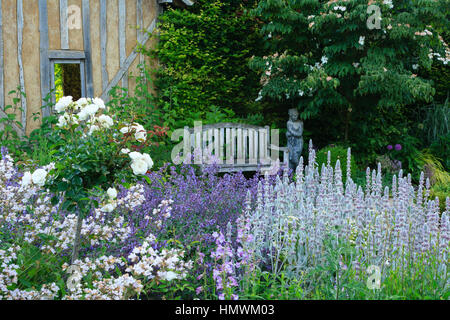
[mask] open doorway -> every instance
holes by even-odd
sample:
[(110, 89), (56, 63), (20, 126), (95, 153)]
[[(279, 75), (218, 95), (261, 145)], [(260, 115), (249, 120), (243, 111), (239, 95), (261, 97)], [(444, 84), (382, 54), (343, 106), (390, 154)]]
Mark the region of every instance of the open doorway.
[(64, 60), (56, 59), (51, 61), (51, 87), (54, 88), (53, 102), (56, 103), (62, 96), (72, 96), (75, 101), (85, 96), (85, 83), (84, 60)]
[(72, 96), (74, 100), (78, 100), (82, 97), (81, 72), (79, 64), (55, 63), (55, 88), (56, 102), (63, 96)]

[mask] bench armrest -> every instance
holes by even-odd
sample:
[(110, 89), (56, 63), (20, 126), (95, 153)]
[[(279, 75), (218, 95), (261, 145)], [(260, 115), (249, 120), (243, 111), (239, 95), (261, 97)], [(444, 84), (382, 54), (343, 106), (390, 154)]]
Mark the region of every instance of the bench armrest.
[(272, 144), (268, 146), (268, 150), (272, 150), (279, 151), (283, 152), (283, 165), (288, 166), (289, 164), (289, 149), (286, 147), (280, 147)]
[(286, 147), (279, 147), (274, 145), (270, 145), (269, 148), (269, 149), (274, 150), (276, 150), (284, 152), (289, 152), (288, 148)]

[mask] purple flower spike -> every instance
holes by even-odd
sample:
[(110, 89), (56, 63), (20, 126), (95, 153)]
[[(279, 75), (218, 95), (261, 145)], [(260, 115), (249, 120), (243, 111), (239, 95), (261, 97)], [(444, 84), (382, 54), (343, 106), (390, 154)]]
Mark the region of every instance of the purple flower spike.
[(395, 146), (395, 150), (399, 151), (400, 149), (401, 151), (402, 147), (400, 144), (396, 144)]
[(393, 146), (392, 145), (388, 145), (387, 148), (388, 150), (392, 150), (393, 148)]

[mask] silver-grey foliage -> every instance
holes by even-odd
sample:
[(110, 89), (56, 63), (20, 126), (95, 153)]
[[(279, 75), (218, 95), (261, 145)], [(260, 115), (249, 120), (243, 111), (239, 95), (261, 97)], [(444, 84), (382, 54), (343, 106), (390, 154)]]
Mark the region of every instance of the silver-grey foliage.
[[(446, 202), (446, 210), (440, 217), (438, 199), (428, 201), (429, 189), (429, 182), (424, 183), (423, 173), (416, 191), (412, 184), (410, 175), (404, 177), (402, 171), (394, 177), (391, 193), (388, 187), (383, 190), (380, 164), (372, 173), (367, 168), (367, 185), (365, 190), (353, 182), (350, 175), (350, 161), (346, 161), (348, 177), (345, 187), (342, 182), (342, 174), (339, 159), (333, 169), (328, 162), (319, 173), (315, 159), (315, 151), (310, 147), (308, 166), (304, 166), (302, 157), (297, 169), (295, 182), (290, 182), (286, 175), (278, 179), (274, 187), (267, 182), (259, 185), (256, 202), (251, 210), (246, 209), (245, 216), (250, 225), (248, 233), (253, 236), (253, 241), (247, 243), (248, 251), (253, 253), (253, 260), (255, 264), (263, 262), (271, 266), (273, 273), (277, 274), (282, 270), (294, 276), (298, 276), (304, 271), (325, 262), (325, 239), (329, 237), (338, 243), (345, 242), (353, 246), (355, 254), (351, 260), (357, 273), (371, 265), (379, 266), (383, 272), (389, 270), (400, 270), (417, 262), (437, 265), (440, 274), (447, 278), (450, 234), (450, 198)], [(347, 154), (350, 159), (350, 149)]]

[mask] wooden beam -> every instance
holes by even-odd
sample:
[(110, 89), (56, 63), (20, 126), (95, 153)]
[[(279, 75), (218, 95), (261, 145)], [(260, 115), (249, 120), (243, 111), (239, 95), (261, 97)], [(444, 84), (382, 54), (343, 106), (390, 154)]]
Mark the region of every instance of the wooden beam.
[(68, 8), (67, 1), (69, 0), (60, 0), (60, 29), (61, 49), (65, 50), (69, 49), (69, 39), (68, 20)]
[[(124, 75), (128, 70), (133, 62), (136, 58), (138, 54), (139, 44), (135, 46), (133, 51), (127, 58), (124, 63), (123, 67), (121, 67), (117, 73), (111, 81), (103, 92), (101, 97), (104, 101), (108, 101), (108, 94), (111, 89), (117, 85)], [(155, 28), (156, 24), (156, 17), (147, 29), (146, 32), (142, 38), (141, 45), (145, 45), (149, 39), (151, 34)]]
[[(140, 43), (142, 39), (143, 35), (144, 22), (143, 17), (143, 7), (142, 0), (137, 0), (136, 10), (137, 10), (136, 14), (137, 18), (137, 27), (138, 25), (137, 34), (137, 42)], [(139, 64), (143, 64), (144, 62), (144, 56), (141, 54), (139, 54)], [(144, 75), (141, 71), (141, 77), (145, 76)]]
[[(17, 50), (18, 54), (17, 56), (19, 68), (19, 73), (20, 91), (25, 92), (24, 72), (22, 55), (23, 43), (23, 29), (24, 25), (23, 8), (23, 0), (17, 0), (17, 37), (18, 45)], [(27, 101), (26, 96), (21, 96), (21, 104), (22, 108), (21, 113), (21, 122), (23, 127), (26, 128), (27, 120)]]
[(136, 0), (136, 24), (138, 28), (137, 31), (137, 42), (140, 42), (141, 40), (143, 24), (143, 15), (142, 0)]
[(107, 68), (107, 36), (108, 38), (107, 29), (107, 0), (100, 0), (100, 31), (101, 53), (101, 59), (102, 81), (102, 90), (104, 91), (107, 87), (109, 79)]
[(4, 109), (5, 100), (4, 93), (5, 95), (4, 88), (4, 54), (3, 35), (3, 20), (2, 15), (3, 17), (2, 8), (2, 1), (0, 0), (0, 110)]
[(93, 97), (94, 93), (93, 83), (92, 60), (92, 50), (90, 32), (90, 4), (89, 0), (83, 0), (82, 5), (83, 29), (83, 36), (85, 56), (85, 67), (86, 89), (86, 95), (89, 97)]
[[(119, 31), (119, 51), (120, 67), (121, 69), (124, 65), (126, 58), (126, 19), (127, 15), (126, 4), (126, 0), (118, 0), (119, 14), (119, 23), (118, 27)], [(128, 77), (125, 73), (122, 79), (122, 87), (127, 88), (128, 88)]]
[[(50, 91), (50, 62), (48, 56), (49, 41), (48, 28), (48, 21), (47, 0), (39, 0), (39, 20), (40, 42), (40, 74), (41, 94), (42, 106), (44, 106), (46, 102), (44, 100)], [(42, 116), (46, 117), (50, 116), (51, 110), (47, 107), (42, 110)]]
[(48, 53), (48, 57), (51, 59), (66, 59), (64, 60), (71, 59), (79, 60), (81, 59), (85, 59), (86, 55), (87, 54), (83, 51), (62, 50), (49, 50)]

